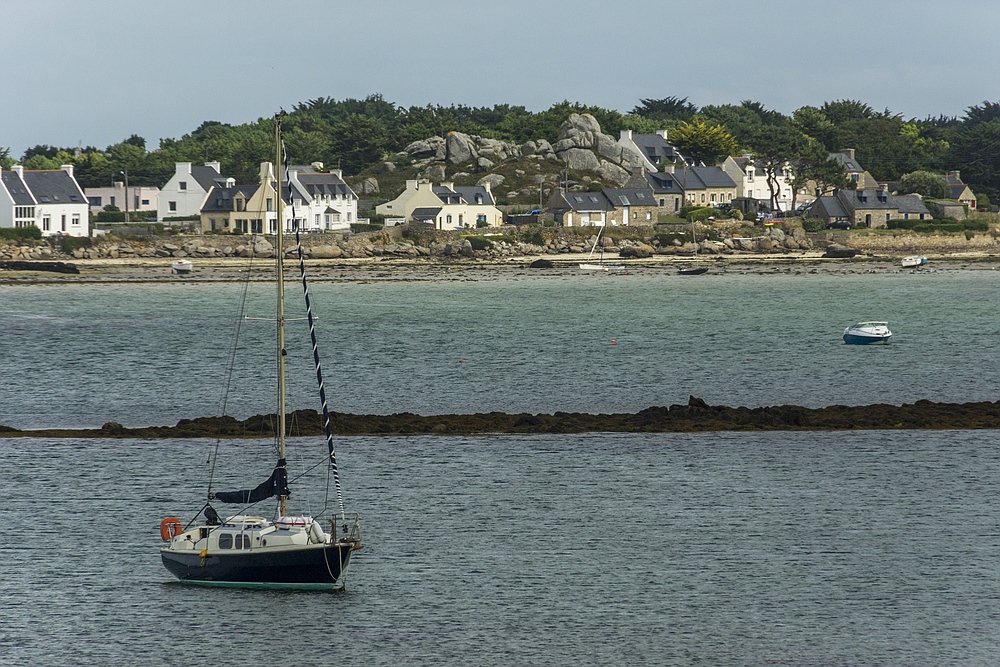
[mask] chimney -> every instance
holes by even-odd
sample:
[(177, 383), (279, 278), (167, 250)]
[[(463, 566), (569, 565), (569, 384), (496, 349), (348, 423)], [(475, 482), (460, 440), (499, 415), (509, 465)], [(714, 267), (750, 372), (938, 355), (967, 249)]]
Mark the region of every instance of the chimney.
[(665, 173), (674, 174), (675, 172), (675, 164), (671, 162), (672, 163), (669, 163), (664, 166), (665, 172)]
[(632, 130), (620, 130), (620, 139), (625, 140), (632, 141)]
[(214, 169), (217, 173), (221, 173), (221, 166), (220, 162), (216, 161), (206, 162), (204, 166)]
[(175, 162), (175, 167), (177, 174), (191, 174), (192, 163), (188, 162)]
[(488, 194), (489, 193), (492, 198), (491, 186), (490, 181), (486, 181), (483, 185), (483, 186)]
[(73, 178), (74, 174), (74, 166), (72, 165), (61, 165), (61, 167), (59, 167), (71, 177), (69, 178)]
[(445, 188), (449, 190), (454, 190), (454, 182), (441, 182), (440, 185)]
[(260, 177), (261, 181), (267, 180), (268, 181), (272, 181), (274, 178), (272, 167), (272, 163), (268, 162), (260, 162)]
[(842, 153), (852, 160), (855, 159), (855, 149), (851, 148), (846, 148), (848, 149), (842, 149), (841, 152)]
[(415, 191), (419, 189), (419, 183), (417, 179), (406, 180), (406, 190), (411, 191)]
[(17, 175), (20, 180), (23, 180), (23, 172), (24, 170), (23, 165), (15, 164), (11, 168)]
[(658, 130), (654, 133), (664, 139), (666, 141), (668, 138), (667, 133), (668, 135), (668, 131), (665, 129), (661, 130)]
[(948, 176), (953, 176), (956, 180), (960, 181), (960, 171), (958, 170), (953, 170), (948, 172)]

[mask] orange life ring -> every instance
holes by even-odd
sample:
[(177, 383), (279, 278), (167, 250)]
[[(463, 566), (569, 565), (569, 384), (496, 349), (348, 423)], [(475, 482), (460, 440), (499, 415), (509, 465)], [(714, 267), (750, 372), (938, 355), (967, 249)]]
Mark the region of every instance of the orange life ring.
[(183, 527), (181, 521), (177, 518), (173, 517), (169, 517), (162, 520), (160, 524), (160, 529), (161, 537), (164, 541), (168, 541), (183, 532)]

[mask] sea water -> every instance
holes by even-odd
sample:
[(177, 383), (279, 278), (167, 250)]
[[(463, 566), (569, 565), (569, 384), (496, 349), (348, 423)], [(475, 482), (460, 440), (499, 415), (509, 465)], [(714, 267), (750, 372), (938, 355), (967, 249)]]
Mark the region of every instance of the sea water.
[[(547, 665), (634, 664), (843, 665), (992, 664), (1000, 653), (1000, 541), (997, 528), (998, 431), (886, 432), (344, 438), (337, 441), (348, 512), (361, 512), (365, 543), (349, 573), (345, 591), (335, 594), (210, 590), (177, 585), (159, 562), (158, 520), (171, 514), (188, 521), (204, 501), (212, 441), (0, 439), (0, 474), (9, 489), (0, 514), (0, 664), (319, 664), (341, 659), (375, 664)], [(747, 405), (996, 400), (997, 277), (991, 271), (921, 275), (568, 276), (313, 285), (328, 389), (335, 409), (354, 412), (629, 411), (701, 397), (713, 404)], [(230, 350), (236, 284), (23, 286), (0, 288), (0, 349), (5, 366), (0, 422), (19, 427), (171, 424), (182, 418), (217, 413), (222, 400), (240, 417), (274, 409), (265, 398), (273, 343), (265, 321), (238, 321), (251, 352)], [(265, 478), (274, 462), (269, 441), (222, 441), (215, 488), (243, 488)], [(299, 477), (324, 454), (322, 441), (291, 441), (294, 507), (327, 516), (334, 510), (322, 468)], [(844, 346), (842, 327), (861, 319), (888, 319), (895, 335), (889, 347)], [(247, 299), (250, 313), (267, 318), (274, 307), (266, 295)], [(308, 408), (309, 382), (295, 381), (290, 405)], [(235, 354), (237, 371), (223, 400), (224, 369)], [(292, 361), (293, 375), (314, 381), (309, 363)]]

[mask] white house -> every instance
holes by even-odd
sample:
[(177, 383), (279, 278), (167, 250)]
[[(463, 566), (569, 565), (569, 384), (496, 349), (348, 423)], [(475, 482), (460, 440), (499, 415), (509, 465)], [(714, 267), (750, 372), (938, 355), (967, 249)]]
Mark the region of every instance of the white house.
[(122, 182), (115, 182), (111, 187), (103, 187), (85, 188), (84, 191), (92, 213), (100, 212), (108, 205), (113, 206), (123, 211), (157, 211), (160, 190), (156, 187), (140, 186), (129, 186), (126, 193), (126, 188)]
[(206, 201), (208, 192), (214, 187), (231, 187), (235, 185), (235, 179), (222, 177), (220, 173), (220, 162), (208, 162), (203, 166), (196, 166), (189, 162), (177, 162), (175, 166), (175, 173), (160, 190), (157, 208), (157, 217), (160, 222), (169, 222), (168, 218), (179, 218), (199, 215)]
[(37, 226), (44, 236), (63, 235), (81, 237), (89, 236), (89, 224), (88, 205), (85, 195), (74, 177), (72, 165), (63, 165), (60, 170), (24, 170), (22, 166), (16, 164), (10, 171), (0, 170), (0, 227), (11, 228)]
[[(771, 199), (771, 193), (765, 171), (755, 166), (752, 159), (748, 154), (738, 157), (729, 156), (720, 166), (735, 183), (737, 187), (737, 197), (751, 198), (769, 204)], [(776, 175), (776, 202), (779, 210), (787, 211), (791, 208), (793, 199), (793, 188), (790, 182), (794, 175), (790, 165), (786, 164)], [(798, 197), (798, 201), (803, 201), (802, 197)]]
[(408, 180), (405, 189), (397, 198), (376, 207), (377, 214), (432, 224), (438, 229), (447, 230), (488, 226), (502, 226), (503, 214), (495, 205), (490, 186), (488, 182), (481, 186), (456, 186), (451, 182), (442, 182), (438, 187), (427, 181)]
[(305, 231), (317, 232), (349, 229), (350, 225), (358, 221), (357, 216), (358, 196), (342, 178), (342, 171), (319, 172), (310, 166), (290, 166), (287, 171), (285, 191), (285, 201), (291, 205), (286, 215), (286, 230), (291, 231), (290, 221), (293, 215)]

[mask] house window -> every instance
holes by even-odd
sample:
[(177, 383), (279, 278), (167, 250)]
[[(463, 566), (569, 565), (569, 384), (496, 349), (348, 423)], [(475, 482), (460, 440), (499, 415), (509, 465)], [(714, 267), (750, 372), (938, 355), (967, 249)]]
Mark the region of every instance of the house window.
[(43, 231), (50, 231), (51, 220), (49, 215), (44, 215), (42, 222), (43, 228), (42, 226)]
[(110, 203), (110, 206), (115, 207), (116, 205), (116, 198), (115, 196), (111, 196), (109, 199)]
[(66, 215), (64, 214), (62, 215), (61, 216), (61, 231), (66, 231)]
[(184, 192), (187, 188), (187, 183), (184, 181), (180, 181), (178, 185), (178, 189)]
[(904, 213), (904, 218), (902, 219), (907, 220), (908, 220), (908, 213)]
[(660, 207), (664, 207), (665, 203), (665, 199), (661, 198), (659, 200), (659, 205)]
[(346, 215), (348, 223), (349, 222), (351, 222), (351, 212), (349, 212)]
[(701, 196), (701, 201), (704, 202), (705, 202), (706, 199), (705, 194), (706, 193), (702, 193)]
[(483, 223), (487, 222), (487, 216), (484, 214), (481, 214), (477, 215), (477, 223), (481, 222)]
[(144, 206), (148, 206), (149, 204), (149, 200), (147, 199), (142, 199), (141, 201), (141, 205)]
[(710, 201), (713, 203), (717, 202), (716, 201), (716, 194), (714, 193), (713, 192), (710, 196)]
[(648, 211), (647, 210), (645, 219), (648, 221), (652, 220), (651, 219), (651, 212)]
[(320, 214), (315, 214), (315, 225), (318, 227), (320, 224)]
[(463, 225), (463, 214), (459, 214), (458, 217), (458, 223), (459, 225)]
[(266, 201), (266, 209), (269, 213), (270, 212), (274, 210), (273, 198), (267, 198)]
[(171, 212), (176, 212), (177, 210), (176, 202), (174, 201), (169, 201), (168, 204), (168, 210)]
[(236, 210), (240, 212), (245, 211), (245, 200), (241, 198), (238, 198), (235, 200)]
[(754, 180), (754, 172), (752, 169), (747, 171), (747, 181), (752, 183)]
[(452, 215), (448, 214), (447, 216), (446, 214), (446, 224), (452, 224)]
[(73, 214), (71, 224), (74, 226), (79, 226), (80, 224), (80, 215), (78, 214)]
[(924, 220), (925, 218), (925, 214), (922, 213), (918, 215), (920, 220)]
[(890, 219), (890, 214), (888, 213), (886, 213), (885, 218), (887, 224)]
[(102, 206), (102, 197), (92, 196), (88, 198), (89, 206), (98, 208)]
[(851, 174), (851, 179), (855, 182), (859, 182), (859, 174), (855, 173), (853, 174)]

